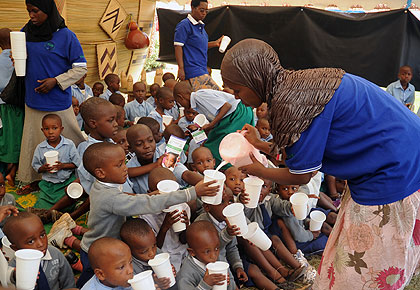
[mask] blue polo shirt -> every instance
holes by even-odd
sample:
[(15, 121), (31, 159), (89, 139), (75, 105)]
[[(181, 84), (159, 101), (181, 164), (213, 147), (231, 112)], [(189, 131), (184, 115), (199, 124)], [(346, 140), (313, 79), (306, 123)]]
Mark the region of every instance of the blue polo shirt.
[(207, 67), (208, 36), (204, 28), (204, 24), (201, 20), (197, 22), (190, 14), (188, 16), (177, 24), (174, 37), (174, 46), (183, 46), (183, 58), (185, 75), (186, 79), (189, 79), (203, 75), (208, 74)]
[(405, 198), (420, 188), (420, 118), (410, 111), (397, 100), (374, 84), (360, 77), (349, 74), (345, 74), (339, 87), (321, 114), (314, 119), (308, 129), (303, 132), (299, 140), (290, 147), (286, 148), (287, 158), (286, 163), (291, 173), (300, 174), (320, 170), (325, 173), (347, 180), (351, 191), (352, 197), (357, 203), (365, 205), (381, 205), (391, 203)]
[(53, 78), (66, 72), (72, 68), (77, 66), (86, 67), (86, 60), (84, 56), (82, 48), (75, 34), (66, 28), (55, 31), (51, 40), (43, 42), (27, 42), (27, 64), (25, 81), (26, 89), (26, 95), (25, 100), (27, 105), (32, 108), (43, 111), (57, 111), (64, 110), (70, 107), (72, 102), (71, 87), (63, 90), (57, 85), (49, 92), (45, 94), (35, 92), (35, 88), (41, 85), (36, 81), (48, 78)]

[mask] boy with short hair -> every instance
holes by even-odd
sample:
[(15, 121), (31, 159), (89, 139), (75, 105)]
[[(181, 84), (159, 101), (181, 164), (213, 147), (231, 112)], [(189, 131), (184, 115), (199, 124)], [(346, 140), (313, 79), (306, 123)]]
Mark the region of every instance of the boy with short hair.
[(175, 100), (172, 92), (169, 88), (163, 87), (158, 90), (156, 108), (147, 116), (154, 119), (159, 122), (160, 126), (160, 131), (162, 132), (164, 131), (163, 122), (163, 118), (162, 116), (167, 114), (167, 112), (171, 110), (174, 106), (175, 104)]
[(123, 242), (117, 239), (108, 237), (103, 237), (92, 243), (88, 253), (89, 260), (95, 275), (85, 284), (81, 290), (98, 290), (115, 289), (120, 290), (127, 289), (131, 289), (130, 285), (127, 281), (133, 278), (133, 267), (131, 263), (131, 255), (129, 247)]
[(215, 168), (215, 160), (209, 148), (203, 147), (199, 147), (193, 151), (192, 154), (192, 161), (193, 161), (192, 165), (193, 169), (203, 175), (205, 170), (211, 170)]
[(126, 123), (125, 116), (125, 112), (123, 107), (122, 106), (114, 105), (115, 106), (116, 114), (116, 121), (119, 127), (125, 127), (125, 124), (129, 122), (127, 121)]
[[(55, 114), (46, 114), (42, 120), (42, 130), (47, 140), (40, 143), (35, 149), (32, 162), (32, 166), (37, 173), (42, 173), (42, 179), (39, 183), (41, 193), (35, 207), (49, 209), (66, 194), (64, 189), (72, 182), (76, 179), (74, 172), (76, 168), (80, 165), (81, 161), (80, 157), (73, 142), (61, 135), (63, 130), (61, 118)], [(58, 161), (54, 164), (47, 164), (44, 154), (49, 151), (58, 151)]]
[(157, 148), (158, 147), (163, 144), (165, 143), (165, 141), (163, 137), (163, 132), (160, 131), (160, 123), (153, 118), (149, 117), (143, 117), (138, 120), (137, 124), (143, 124), (149, 127), (152, 132), (154, 138), (156, 143)]
[(263, 102), (256, 110), (256, 114), (257, 120), (263, 118), (267, 119), (268, 117), (268, 110), (267, 103)]
[(175, 78), (174, 74), (170, 73), (171, 72), (167, 72), (163, 74), (162, 79), (163, 83), (166, 83), (167, 80), (171, 79), (175, 80)]
[(117, 134), (112, 137), (112, 139), (115, 143), (123, 148), (126, 155), (129, 154), (129, 145), (126, 137), (127, 129), (124, 128), (119, 126), (118, 129)]
[(78, 80), (75, 84), (71, 85), (71, 89), (72, 95), (73, 96), (78, 100), (79, 104), (83, 103), (88, 98), (93, 96), (93, 92), (92, 90), (84, 81), (87, 75), (86, 73), (82, 78)]
[(136, 117), (145, 117), (149, 115), (154, 109), (152, 105), (144, 101), (146, 98), (146, 85), (142, 82), (136, 82), (133, 86), (133, 95), (135, 99), (124, 106), (124, 111), (125, 109), (127, 119), (134, 122)]
[(151, 96), (145, 101), (149, 103), (154, 107), (152, 108), (156, 108), (156, 102), (157, 93), (160, 87), (160, 85), (156, 83), (154, 83), (149, 87), (150, 93)]
[(111, 73), (107, 75), (106, 76), (104, 80), (107, 86), (107, 90), (102, 94), (101, 93), (100, 97), (106, 100), (108, 100), (112, 93), (117, 93), (121, 94), (120, 90), (119, 92), (120, 84), (119, 86), (120, 80), (119, 75)]
[[(187, 229), (187, 239), (189, 255), (184, 260), (181, 268), (176, 277), (179, 289), (210, 289), (215, 285), (220, 285), (227, 279), (226, 275), (220, 274), (209, 274), (206, 265), (217, 261), (226, 261), (226, 258), (220, 255), (220, 241), (218, 231), (211, 222), (204, 220), (193, 222)], [(227, 288), (229, 290), (237, 289), (230, 269), (228, 269), (229, 281)]]
[(261, 140), (267, 142), (271, 142), (273, 139), (273, 137), (270, 131), (270, 125), (268, 120), (264, 118), (259, 118), (255, 127), (256, 127), (260, 135)]
[(81, 117), (80, 110), (79, 102), (77, 98), (73, 96), (72, 99), (72, 107), (78, 123), (80, 129), (82, 129), (83, 125), (83, 118)]
[(393, 96), (403, 104), (409, 107), (414, 104), (415, 98), (415, 88), (410, 82), (412, 78), (413, 72), (412, 68), (407, 65), (400, 67), (398, 75), (398, 80), (392, 83), (387, 86), (386, 91)]
[(100, 97), (101, 94), (102, 96), (104, 89), (104, 85), (100, 82), (95, 82), (92, 88), (93, 96), (96, 97)]
[(191, 108), (204, 115), (211, 122), (201, 128), (208, 133), (208, 139), (205, 143), (204, 146), (210, 149), (216, 160), (216, 166), (222, 161), (219, 151), (219, 146), (221, 141), (227, 134), (235, 132), (242, 129), (245, 124), (254, 124), (254, 116), (251, 108), (245, 106), (240, 100), (236, 100), (233, 95), (219, 91), (207, 89), (201, 89), (192, 93), (192, 88), (188, 81), (178, 82), (174, 89), (174, 95), (177, 103), (186, 109)]
[(112, 93), (109, 98), (109, 100), (112, 104), (123, 107), (124, 109), (125, 104), (125, 100), (123, 96), (119, 93)]
[(194, 131), (198, 129), (196, 125), (194, 123), (194, 119), (198, 113), (194, 109), (190, 108), (185, 108), (184, 111), (184, 117), (181, 117), (178, 122), (178, 125), (186, 132), (187, 130), (192, 131)]
[[(43, 254), (41, 261), (37, 283), (39, 289), (47, 289), (54, 290), (75, 288), (74, 277), (72, 270), (68, 262), (62, 253), (57, 248), (48, 245), (48, 239), (42, 222), (39, 217), (31, 213), (25, 212), (21, 212), (16, 216), (12, 216), (7, 219), (3, 229), (4, 232), (11, 244), (11, 248), (16, 251), (22, 249), (33, 249), (41, 251)], [(16, 261), (14, 259), (8, 264), (12, 267), (15, 267)], [(13, 273), (11, 273), (11, 282), (15, 285), (15, 279)]]

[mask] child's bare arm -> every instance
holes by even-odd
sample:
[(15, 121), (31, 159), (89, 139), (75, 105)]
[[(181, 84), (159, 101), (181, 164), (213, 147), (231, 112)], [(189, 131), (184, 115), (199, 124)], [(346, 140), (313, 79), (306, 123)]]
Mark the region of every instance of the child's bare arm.
[(203, 125), (203, 130), (208, 131), (212, 129), (217, 125), (220, 120), (222, 120), (227, 113), (232, 107), (232, 105), (227, 102), (220, 108), (220, 109), (218, 114), (215, 117), (213, 121), (212, 121), (208, 124), (204, 126)]

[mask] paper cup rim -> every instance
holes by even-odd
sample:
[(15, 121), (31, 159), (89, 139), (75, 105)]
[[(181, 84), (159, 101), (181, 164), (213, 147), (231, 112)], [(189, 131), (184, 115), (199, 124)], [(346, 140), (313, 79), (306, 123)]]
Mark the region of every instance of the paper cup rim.
[[(152, 267), (160, 266), (161, 265), (167, 262), (170, 258), (170, 254), (166, 253), (162, 253), (160, 254), (156, 254), (154, 258), (148, 261), (148, 265)], [(158, 263), (156, 262), (157, 258), (164, 258)]]
[[(81, 186), (82, 185), (76, 182), (74, 182), (72, 183), (68, 186), (66, 191), (69, 196), (74, 199), (76, 199), (80, 197), (83, 193), (83, 187)], [(80, 190), (80, 194), (76, 195), (72, 195), (70, 192), (73, 187), (78, 189)]]
[(224, 180), (226, 179), (226, 175), (223, 173), (219, 171), (212, 169), (208, 169), (203, 172), (204, 176), (205, 176), (214, 180)]
[[(309, 199), (307, 195), (307, 194), (299, 192), (298, 193), (294, 193), (290, 198), (289, 200), (292, 204), (297, 205), (303, 205), (307, 203)], [(299, 197), (305, 197), (303, 202), (295, 203), (297, 202), (293, 200)]]
[(49, 151), (48, 151), (44, 153), (44, 157), (54, 157), (58, 155), (59, 153), (59, 152), (55, 150), (51, 150)]
[(32, 249), (20, 249), (22, 250), (17, 250), (15, 253), (16, 258), (19, 259), (17, 258), (24, 260), (36, 260), (41, 259), (44, 255), (41, 251)]
[(3, 245), (10, 248), (10, 246), (11, 244), (6, 235), (1, 239), (2, 245)]
[(158, 190), (163, 192), (167, 192), (167, 190), (162, 188), (165, 184), (169, 184), (173, 185), (175, 189), (169, 192), (173, 192), (179, 190), (179, 185), (176, 181), (172, 180), (162, 180), (157, 184), (157, 188)]
[[(226, 217), (232, 217), (237, 215), (241, 213), (239, 212), (243, 212), (244, 208), (244, 205), (241, 203), (233, 203), (227, 206), (223, 209), (222, 214)], [(233, 214), (228, 213), (231, 211), (235, 211), (235, 213)]]
[[(229, 264), (227, 262), (221, 261), (215, 261), (217, 262), (210, 263), (209, 262), (206, 266), (207, 269), (212, 270), (214, 270), (210, 268), (214, 267), (221, 266), (222, 266), (226, 268), (226, 271), (229, 267)], [(215, 270), (219, 270), (220, 272), (220, 269), (214, 269)], [(223, 270), (225, 270), (224, 268)]]
[[(317, 210), (315, 210), (310, 213), (310, 219), (315, 221), (318, 222), (324, 222), (326, 220), (326, 216), (324, 212)], [(313, 217), (317, 215), (319, 215), (323, 217), (323, 219), (321, 220), (319, 220), (317, 219)]]
[(253, 182), (248, 184), (252, 185), (257, 185), (259, 186), (264, 184), (264, 182), (261, 178), (255, 177), (247, 177), (242, 181), (245, 183), (252, 181), (250, 182)]
[(179, 209), (183, 210), (187, 209), (187, 203), (183, 203), (179, 204), (173, 205), (161, 211), (166, 212), (168, 212), (166, 213), (171, 212), (177, 210), (175, 209)]
[(151, 270), (147, 270), (133, 276), (133, 278), (128, 280), (127, 282), (130, 284), (139, 282), (140, 281), (151, 276), (153, 271)]

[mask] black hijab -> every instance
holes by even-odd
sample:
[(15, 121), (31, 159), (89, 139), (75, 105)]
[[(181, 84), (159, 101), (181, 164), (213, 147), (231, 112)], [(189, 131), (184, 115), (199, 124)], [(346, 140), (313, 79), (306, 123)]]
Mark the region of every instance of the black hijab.
[(23, 30), (26, 34), (26, 40), (30, 42), (40, 42), (47, 41), (52, 39), (52, 34), (59, 29), (66, 27), (64, 20), (58, 11), (54, 0), (25, 0), (26, 4), (30, 4), (38, 8), (43, 12), (48, 15), (47, 20), (42, 24), (38, 26), (33, 24), (29, 19), (28, 23), (24, 26)]

